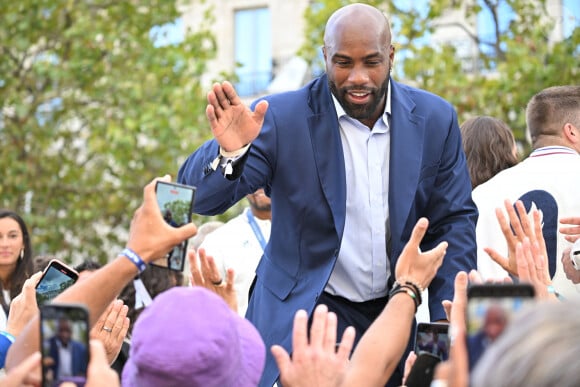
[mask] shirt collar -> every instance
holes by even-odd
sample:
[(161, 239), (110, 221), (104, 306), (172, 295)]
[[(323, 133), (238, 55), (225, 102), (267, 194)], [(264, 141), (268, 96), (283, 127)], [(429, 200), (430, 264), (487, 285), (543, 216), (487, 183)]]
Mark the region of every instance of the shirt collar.
[(551, 155), (558, 154), (566, 154), (579, 155), (575, 150), (565, 146), (545, 146), (547, 147), (542, 147), (535, 150), (530, 154), (530, 157), (538, 157)]
[[(387, 90), (387, 94), (385, 108), (383, 116), (384, 119), (386, 123), (387, 121), (387, 117), (391, 115), (391, 85), (390, 80), (389, 78)], [(338, 120), (342, 117), (348, 117), (348, 116), (339, 102), (334, 95), (334, 94), (331, 93), (334, 104), (337, 114)]]

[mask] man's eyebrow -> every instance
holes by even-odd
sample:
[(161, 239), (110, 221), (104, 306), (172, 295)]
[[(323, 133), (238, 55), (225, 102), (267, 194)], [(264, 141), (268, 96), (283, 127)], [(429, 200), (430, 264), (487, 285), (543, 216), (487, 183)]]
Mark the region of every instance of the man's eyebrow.
[[(373, 59), (376, 58), (381, 58), (385, 56), (380, 53), (381, 52), (376, 52), (372, 53), (363, 57), (363, 60)], [(333, 59), (347, 59), (352, 60), (352, 57), (349, 56), (344, 54), (337, 53), (332, 56)]]

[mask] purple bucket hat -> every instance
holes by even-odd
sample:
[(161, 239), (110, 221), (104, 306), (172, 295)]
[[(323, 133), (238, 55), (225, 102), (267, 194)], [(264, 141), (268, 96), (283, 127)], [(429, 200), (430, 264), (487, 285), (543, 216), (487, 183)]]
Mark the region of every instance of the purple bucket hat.
[(265, 364), (265, 346), (261, 337), (255, 327), (248, 321), (231, 310), (219, 296), (201, 287), (174, 287), (157, 296), (151, 305), (145, 309), (138, 319), (134, 327), (129, 358), (123, 369), (122, 382), (123, 387), (160, 387), (181, 386), (225, 387), (232, 386), (253, 387), (258, 385)]

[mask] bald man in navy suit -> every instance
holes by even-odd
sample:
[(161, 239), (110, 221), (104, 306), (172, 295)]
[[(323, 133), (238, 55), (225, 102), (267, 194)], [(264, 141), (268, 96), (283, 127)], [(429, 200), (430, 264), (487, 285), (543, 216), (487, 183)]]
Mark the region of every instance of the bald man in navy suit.
[[(323, 51), (326, 63), (326, 73), (298, 90), (269, 96), (246, 108), (229, 82), (215, 84), (208, 94), (207, 114), (214, 138), (201, 146), (180, 167), (177, 181), (197, 187), (195, 212), (207, 215), (220, 214), (247, 195), (263, 187), (272, 200), (272, 225), (270, 239), (258, 266), (246, 317), (259, 329), (267, 347), (278, 343), (291, 352), (292, 317), (299, 308), (311, 313), (317, 304), (324, 303), (338, 315), (339, 337), (348, 325), (354, 325), (359, 338), (385, 306), (394, 280), (396, 261), (420, 216), (428, 218), (430, 225), (420, 248), (428, 250), (445, 240), (450, 243), (443, 264), (429, 288), (430, 315), (433, 321), (446, 319), (441, 300), (452, 299), (454, 278), (459, 270), (469, 271), (476, 266), (475, 226), (478, 212), (471, 199), (471, 187), (455, 111), (449, 103), (430, 93), (398, 83), (390, 75), (395, 51), (387, 18), (378, 9), (364, 4), (353, 4), (340, 9), (332, 15), (326, 26)], [(261, 386), (272, 386), (278, 376), (278, 368), (269, 352)], [(388, 385), (401, 385), (402, 363)]]

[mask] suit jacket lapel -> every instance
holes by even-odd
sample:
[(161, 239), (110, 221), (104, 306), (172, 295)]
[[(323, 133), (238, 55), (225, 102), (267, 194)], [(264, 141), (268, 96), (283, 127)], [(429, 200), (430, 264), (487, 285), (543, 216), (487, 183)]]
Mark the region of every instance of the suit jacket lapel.
[(337, 116), (327, 83), (327, 78), (325, 74), (314, 84), (310, 92), (309, 103), (312, 113), (308, 118), (309, 127), (317, 170), (323, 192), (331, 209), (337, 234), (341, 237), (344, 227), (346, 207), (346, 182), (344, 160)]
[(423, 117), (414, 114), (415, 103), (406, 90), (391, 79), (391, 123), (389, 187), (389, 218), (391, 234), (399, 239), (406, 222), (413, 201), (415, 197), (420, 175), (425, 127)]

